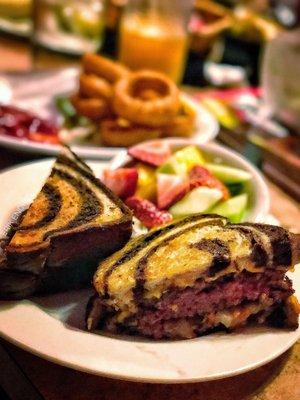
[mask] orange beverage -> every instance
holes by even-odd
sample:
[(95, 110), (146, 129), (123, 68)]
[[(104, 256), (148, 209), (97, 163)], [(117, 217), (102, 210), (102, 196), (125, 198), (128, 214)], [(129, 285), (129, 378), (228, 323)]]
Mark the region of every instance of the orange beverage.
[(119, 56), (120, 61), (133, 70), (142, 69), (151, 69), (162, 72), (166, 74), (177, 83), (182, 79), (185, 65), (188, 39), (186, 30), (182, 23), (182, 21), (154, 13), (144, 14), (134, 13), (127, 15), (125, 14), (120, 25)]

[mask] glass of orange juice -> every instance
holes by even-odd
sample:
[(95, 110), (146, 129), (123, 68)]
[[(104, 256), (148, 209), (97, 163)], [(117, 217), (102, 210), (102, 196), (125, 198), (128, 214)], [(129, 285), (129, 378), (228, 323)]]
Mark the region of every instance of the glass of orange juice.
[(129, 0), (120, 24), (119, 39), (119, 60), (133, 70), (142, 69), (151, 69), (163, 72), (176, 82), (180, 82), (184, 71), (188, 43), (187, 24), (193, 0)]

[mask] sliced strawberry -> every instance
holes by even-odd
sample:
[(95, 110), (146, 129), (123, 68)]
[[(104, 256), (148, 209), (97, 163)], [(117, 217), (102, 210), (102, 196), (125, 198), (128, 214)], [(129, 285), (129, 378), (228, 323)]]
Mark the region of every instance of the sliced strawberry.
[(197, 165), (197, 166), (193, 167), (189, 174), (190, 182), (190, 190), (200, 186), (205, 186), (210, 188), (214, 188), (218, 189), (222, 192), (223, 196), (223, 200), (227, 200), (230, 196), (228, 188), (208, 170), (205, 168), (201, 166)]
[(125, 199), (131, 196), (135, 193), (137, 186), (138, 176), (138, 172), (136, 168), (120, 168), (115, 170), (110, 170), (108, 169), (103, 171), (102, 182), (108, 187), (118, 196), (122, 199)]
[(172, 221), (172, 215), (167, 211), (161, 211), (150, 201), (133, 196), (126, 200), (127, 207), (131, 208), (135, 216), (148, 228), (152, 228), (166, 223)]
[(158, 208), (166, 210), (175, 203), (183, 198), (189, 190), (189, 181), (184, 181), (181, 177), (177, 175), (165, 174), (157, 174), (157, 202)]
[(139, 144), (130, 148), (127, 153), (132, 157), (138, 160), (151, 165), (157, 167), (165, 163), (167, 159), (171, 156), (171, 150), (169, 144), (165, 142), (161, 141), (151, 141), (151, 142)]
[(46, 143), (53, 144), (59, 144), (60, 141), (59, 140), (58, 136), (47, 134), (42, 133), (38, 132), (29, 132), (28, 135), (29, 140), (36, 142)]
[(209, 170), (202, 166), (198, 165), (196, 165), (190, 170), (189, 175), (190, 180), (199, 179), (203, 179), (204, 182), (209, 176), (210, 178), (211, 174)]

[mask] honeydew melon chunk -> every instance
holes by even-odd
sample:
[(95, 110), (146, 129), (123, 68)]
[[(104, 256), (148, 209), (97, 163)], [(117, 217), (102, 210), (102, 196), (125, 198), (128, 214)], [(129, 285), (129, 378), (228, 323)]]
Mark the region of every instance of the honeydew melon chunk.
[(222, 165), (218, 164), (208, 163), (205, 166), (215, 177), (219, 179), (223, 182), (228, 184), (233, 183), (238, 183), (247, 181), (251, 179), (251, 174), (248, 172), (241, 169), (236, 168)]
[(247, 206), (248, 200), (248, 195), (244, 193), (244, 194), (239, 195), (231, 198), (215, 206), (211, 211), (212, 213), (221, 215), (228, 218), (231, 222), (236, 223), (242, 222), (241, 221)]
[(199, 187), (194, 189), (190, 192), (182, 199), (171, 207), (169, 210), (174, 217), (184, 216), (192, 214), (207, 212), (209, 210), (222, 198), (222, 192), (217, 189), (205, 187)]
[(188, 172), (196, 165), (205, 165), (205, 160), (201, 152), (197, 146), (190, 145), (174, 153), (163, 165), (158, 168), (157, 173), (174, 174), (182, 176), (187, 176)]

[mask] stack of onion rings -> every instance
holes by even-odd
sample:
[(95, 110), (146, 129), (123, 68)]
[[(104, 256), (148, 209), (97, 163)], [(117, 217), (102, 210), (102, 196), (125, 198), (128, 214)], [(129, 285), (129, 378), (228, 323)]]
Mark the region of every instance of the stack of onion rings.
[(165, 136), (177, 136), (188, 137), (193, 133), (195, 120), (194, 110), (185, 103), (184, 99), (181, 99), (179, 89), (167, 76), (158, 72), (146, 70), (131, 72), (121, 64), (95, 54), (88, 53), (83, 56), (82, 63), (83, 70), (79, 78), (79, 86), (78, 93), (72, 96), (71, 100), (78, 114), (87, 117), (97, 125), (104, 145), (127, 147), (145, 140), (154, 139)]
[(128, 69), (120, 64), (103, 57), (95, 54), (87, 53), (82, 58), (83, 72), (79, 78), (79, 91), (71, 100), (78, 114), (87, 117), (93, 121), (98, 121), (112, 115), (112, 99), (114, 95), (113, 84), (130, 73)]

